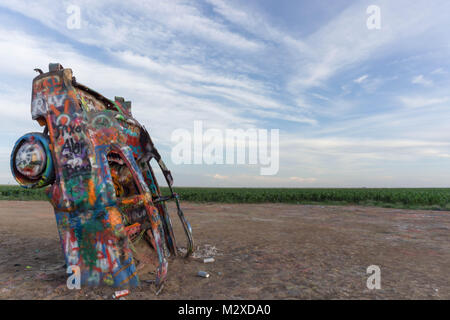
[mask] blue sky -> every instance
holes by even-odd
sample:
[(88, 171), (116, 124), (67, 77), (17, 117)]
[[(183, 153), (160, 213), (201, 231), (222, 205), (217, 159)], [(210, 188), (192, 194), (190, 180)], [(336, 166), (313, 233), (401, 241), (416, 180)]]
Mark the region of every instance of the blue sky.
[[(30, 117), (31, 81), (36, 67), (46, 70), (49, 62), (60, 62), (63, 66), (72, 68), (77, 80), (111, 98), (117, 95), (133, 101), (133, 115), (148, 128), (174, 176), (176, 186), (385, 187), (448, 187), (450, 179), (450, 72), (449, 1), (286, 1), (229, 1), (215, 0), (193, 1), (13, 1), (4, 0), (0, 4), (0, 183), (14, 183), (9, 168), (9, 157), (14, 142), (24, 133), (42, 130)], [(206, 128), (253, 128), (280, 129), (280, 170), (276, 176), (261, 176), (256, 165), (173, 165), (170, 160), (171, 134), (177, 128), (193, 129), (194, 120), (202, 120)], [(378, 5), (381, 10), (381, 30), (369, 30), (366, 26), (368, 5)], [(78, 5), (81, 10), (81, 28), (69, 30), (66, 25), (68, 5)]]

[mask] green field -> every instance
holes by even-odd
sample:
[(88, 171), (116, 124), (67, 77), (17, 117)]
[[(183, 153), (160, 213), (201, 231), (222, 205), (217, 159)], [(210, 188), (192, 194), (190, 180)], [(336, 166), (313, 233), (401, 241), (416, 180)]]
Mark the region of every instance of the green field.
[[(294, 189), (288, 188), (207, 188), (179, 187), (174, 189), (183, 201), (204, 202), (241, 203), (281, 203), (304, 204), (322, 204), (345, 205), (352, 204), (398, 208), (450, 210), (450, 188), (391, 188), (322, 188), (308, 189), (298, 188)], [(17, 186), (0, 186), (0, 200), (47, 200), (43, 189), (28, 190)], [(163, 188), (163, 193), (167, 193), (167, 188)]]

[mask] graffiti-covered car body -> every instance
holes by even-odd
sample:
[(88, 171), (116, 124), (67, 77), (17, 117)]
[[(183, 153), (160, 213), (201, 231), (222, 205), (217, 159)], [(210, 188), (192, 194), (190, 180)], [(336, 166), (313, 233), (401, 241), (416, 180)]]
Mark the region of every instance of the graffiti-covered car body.
[[(155, 282), (159, 287), (167, 275), (167, 256), (177, 256), (177, 248), (171, 221), (165, 202), (173, 198), (187, 238), (187, 256), (193, 251), (192, 231), (180, 207), (177, 194), (172, 191), (172, 176), (165, 166), (146, 129), (133, 118), (131, 112), (131, 103), (117, 96), (113, 102), (91, 89), (77, 82), (71, 71), (57, 63), (49, 65), (49, 72), (45, 73), (38, 69), (39, 75), (33, 79), (31, 110), (32, 118), (45, 128), (43, 133), (30, 133), (23, 136), (16, 142), (11, 157), (11, 170), (17, 182), (25, 188), (35, 188), (47, 186), (46, 192), (54, 210), (61, 243), (67, 266), (79, 266), (82, 284), (98, 285), (103, 283), (117, 287), (137, 286), (139, 280), (136, 273), (136, 265), (132, 250), (132, 241), (138, 235), (143, 237), (156, 252), (158, 263)], [(171, 192), (169, 196), (162, 196), (150, 162), (154, 158), (162, 170)]]

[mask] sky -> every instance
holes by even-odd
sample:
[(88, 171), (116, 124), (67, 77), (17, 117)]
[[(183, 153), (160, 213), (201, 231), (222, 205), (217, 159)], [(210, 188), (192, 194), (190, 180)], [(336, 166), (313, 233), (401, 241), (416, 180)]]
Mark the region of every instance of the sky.
[[(110, 98), (121, 95), (133, 103), (133, 116), (148, 129), (173, 176), (176, 186), (265, 187), (449, 187), (450, 181), (450, 25), (450, 2), (446, 0), (419, 1), (296, 1), (216, 0), (182, 1), (17, 1), (1, 0), (0, 9), (0, 184), (15, 184), (9, 168), (10, 153), (16, 140), (25, 133), (42, 130), (30, 115), (31, 83), (37, 67), (47, 72), (49, 62), (58, 62), (72, 70), (77, 80)], [(175, 143), (171, 138), (176, 129), (193, 131), (194, 121), (202, 121), (204, 129), (279, 129), (279, 171), (274, 175), (260, 175), (260, 165), (248, 164), (174, 164), (170, 156)], [(366, 9), (375, 4), (380, 10), (380, 29), (369, 29), (366, 24), (371, 15)], [(73, 12), (67, 9), (76, 5), (80, 10), (80, 29), (69, 29), (67, 22)]]

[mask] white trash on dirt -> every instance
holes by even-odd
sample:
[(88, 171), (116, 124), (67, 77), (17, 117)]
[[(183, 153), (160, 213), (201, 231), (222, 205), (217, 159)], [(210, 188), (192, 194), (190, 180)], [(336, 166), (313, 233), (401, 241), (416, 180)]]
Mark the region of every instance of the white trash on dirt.
[[(126, 290), (117, 291), (111, 296), (115, 299), (119, 299), (124, 297), (128, 295), (129, 294), (129, 290), (125, 289)], [(123, 298), (122, 300), (124, 300)]]
[[(204, 246), (197, 246), (197, 247), (194, 251), (191, 257), (195, 259), (202, 259), (213, 258), (214, 256), (218, 256), (223, 255), (215, 246), (207, 244), (202, 245)], [(178, 250), (183, 254), (187, 253), (186, 252), (186, 248), (179, 248)]]

